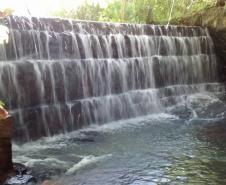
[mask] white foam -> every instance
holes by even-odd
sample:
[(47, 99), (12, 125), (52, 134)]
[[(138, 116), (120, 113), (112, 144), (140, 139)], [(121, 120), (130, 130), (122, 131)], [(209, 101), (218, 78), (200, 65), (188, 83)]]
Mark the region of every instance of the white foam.
[(77, 171), (84, 168), (97, 163), (106, 159), (112, 156), (111, 154), (106, 154), (108, 155), (96, 156), (98, 157), (94, 156), (86, 156), (78, 163), (74, 165), (66, 171), (66, 175), (71, 175), (75, 173)]
[(158, 121), (167, 120), (178, 119), (178, 117), (174, 115), (164, 113), (161, 113), (157, 114), (153, 114), (125, 120), (115, 121), (107, 124), (101, 125), (90, 125), (89, 127), (71, 132), (66, 134), (61, 134), (50, 137), (43, 138), (33, 142), (26, 143), (20, 146), (13, 144), (13, 151), (15, 152), (19, 152), (28, 153), (31, 151), (33, 152), (48, 149), (59, 149), (61, 150), (68, 146), (67, 145), (66, 141), (71, 138), (80, 138), (83, 134), (83, 132), (89, 132), (91, 131), (105, 133), (113, 133), (118, 132), (132, 128), (140, 127), (149, 124), (154, 124)]
[(67, 167), (67, 163), (63, 161), (59, 160), (55, 158), (47, 158), (43, 159), (31, 159), (24, 164), (29, 167), (33, 167), (38, 164), (39, 165), (45, 164), (44, 165), (48, 164), (48, 166), (55, 167), (61, 166), (62, 167)]
[(5, 183), (10, 184), (16, 184), (14, 185), (18, 184), (17, 185), (21, 184), (25, 184), (26, 183), (31, 179), (34, 177), (31, 175), (21, 175), (23, 176), (19, 175), (17, 175), (12, 177)]
[(101, 125), (91, 125), (90, 127), (80, 130), (83, 131), (95, 131), (105, 133), (117, 132), (119, 131), (133, 127), (142, 126), (148, 124), (153, 124), (157, 121), (161, 120), (178, 119), (178, 117), (177, 116), (165, 113), (159, 113), (157, 114), (153, 114), (145, 116), (142, 116), (130, 119), (117, 121), (111, 122), (107, 124)]
[[(66, 145), (65, 143), (59, 142), (55, 144), (53, 143), (62, 138), (63, 136), (63, 134), (58, 135), (51, 137), (42, 138), (39, 140), (33, 142), (29, 142), (22, 145), (18, 145), (14, 143), (13, 144), (12, 148), (14, 152), (25, 151), (36, 151), (48, 149), (62, 149), (67, 146)], [(45, 144), (50, 143), (47, 145)]]
[(24, 163), (22, 164), (26, 163), (26, 162), (31, 160), (31, 158), (23, 155), (15, 155), (17, 156), (14, 155), (13, 161), (17, 163)]

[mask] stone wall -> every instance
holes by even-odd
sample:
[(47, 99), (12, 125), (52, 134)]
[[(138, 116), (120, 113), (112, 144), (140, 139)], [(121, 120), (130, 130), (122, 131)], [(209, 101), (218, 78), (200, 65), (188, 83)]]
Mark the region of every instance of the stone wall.
[(15, 141), (22, 142), (38, 139), (43, 136), (49, 136), (74, 130), (94, 124), (102, 124), (114, 121), (128, 119), (138, 116), (142, 116), (162, 111), (166, 107), (177, 103), (183, 94), (190, 94), (200, 92), (204, 90), (211, 91), (215, 85), (211, 83), (217, 81), (215, 73), (215, 60), (211, 57), (214, 53), (211, 40), (207, 32), (199, 27), (146, 25), (130, 24), (121, 24), (98, 22), (93, 22), (52, 18), (23, 17), (19, 16), (10, 16), (0, 20), (1, 23), (9, 29), (9, 41), (5, 46), (5, 59), (0, 59), (0, 99), (4, 101), (16, 121), (14, 132)]

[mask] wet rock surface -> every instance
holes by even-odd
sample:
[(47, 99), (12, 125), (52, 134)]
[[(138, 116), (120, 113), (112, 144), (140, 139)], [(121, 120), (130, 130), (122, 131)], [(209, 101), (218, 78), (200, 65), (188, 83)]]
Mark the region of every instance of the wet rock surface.
[(169, 110), (169, 113), (179, 117), (181, 119), (185, 119), (183, 120), (190, 119), (193, 115), (191, 114), (193, 114), (191, 109), (185, 105), (180, 105), (176, 106)]
[(35, 180), (32, 175), (31, 172), (31, 170), (27, 168), (27, 167), (23, 165), (18, 163), (14, 163), (13, 165), (13, 169), (8, 175), (8, 177), (4, 183), (4, 185), (18, 185), (27, 184), (25, 183), (31, 182)]
[[(218, 70), (222, 81), (226, 82), (226, 26), (225, 24), (225, 28), (219, 31), (213, 28), (210, 28), (209, 30), (214, 42), (216, 54), (217, 54), (219, 63)], [(225, 18), (226, 20), (226, 17)]]

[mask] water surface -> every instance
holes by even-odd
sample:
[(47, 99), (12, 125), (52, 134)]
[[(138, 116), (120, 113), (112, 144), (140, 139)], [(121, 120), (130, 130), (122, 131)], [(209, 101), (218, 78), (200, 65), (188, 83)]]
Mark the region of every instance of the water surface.
[(75, 131), (64, 135), (59, 135), (49, 138), (44, 138), (34, 142), (27, 143), (21, 146), (15, 144), (13, 148), (14, 150), (14, 161), (23, 163), (32, 168), (34, 173), (38, 178), (37, 185), (44, 179), (52, 179), (66, 185), (129, 185), (182, 184), (208, 184), (215, 185), (226, 184), (226, 110), (225, 99), (223, 93), (207, 94), (194, 94), (189, 96), (181, 103), (168, 108), (163, 112), (133, 119), (119, 121), (106, 124), (99, 126), (91, 126), (82, 130)]

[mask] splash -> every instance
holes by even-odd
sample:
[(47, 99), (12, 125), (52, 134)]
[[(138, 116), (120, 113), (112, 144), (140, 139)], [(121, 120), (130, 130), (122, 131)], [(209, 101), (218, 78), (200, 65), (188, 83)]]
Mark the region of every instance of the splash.
[(66, 175), (71, 175), (73, 174), (77, 171), (86, 167), (90, 166), (99, 162), (105, 160), (113, 155), (109, 154), (106, 154), (108, 155), (96, 156), (98, 157), (92, 156), (87, 156), (83, 158), (80, 162), (74, 165), (74, 166), (67, 170)]

